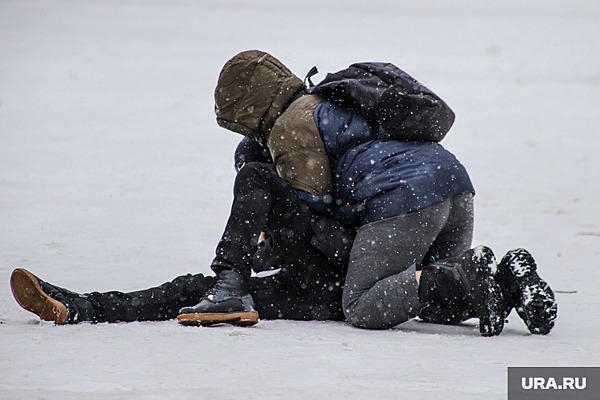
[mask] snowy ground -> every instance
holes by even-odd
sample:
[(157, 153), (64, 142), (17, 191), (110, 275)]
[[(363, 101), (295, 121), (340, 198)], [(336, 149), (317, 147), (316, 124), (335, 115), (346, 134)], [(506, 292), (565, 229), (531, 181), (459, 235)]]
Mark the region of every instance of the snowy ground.
[[(64, 1), (0, 0), (0, 399), (299, 399), (318, 398), (341, 399), (505, 399), (508, 366), (590, 366), (600, 364), (597, 339), (600, 322), (598, 283), (600, 279), (599, 155), (600, 97), (600, 3), (594, 0), (416, 1), (202, 1), (134, 0)], [(48, 280), (78, 291), (139, 289), (164, 282), (186, 272), (209, 272), (208, 266), (229, 210), (233, 172), (231, 154), (239, 137), (221, 129), (214, 123), (212, 93), (220, 67), (233, 54), (252, 47), (270, 51), (301, 76), (316, 63), (322, 72), (340, 69), (355, 61), (377, 60), (395, 62), (439, 93), (457, 111), (457, 122), (444, 143), (468, 166), (477, 189), (476, 244), (489, 244), (499, 256), (512, 247), (525, 246), (536, 256), (544, 276), (558, 292), (559, 318), (555, 329), (548, 337), (530, 336), (519, 319), (511, 316), (503, 334), (494, 338), (478, 337), (475, 320), (458, 327), (437, 327), (412, 321), (389, 331), (364, 331), (339, 323), (262, 322), (254, 328), (188, 328), (169, 322), (55, 327), (20, 309), (11, 296), (8, 280), (13, 267), (26, 267)]]

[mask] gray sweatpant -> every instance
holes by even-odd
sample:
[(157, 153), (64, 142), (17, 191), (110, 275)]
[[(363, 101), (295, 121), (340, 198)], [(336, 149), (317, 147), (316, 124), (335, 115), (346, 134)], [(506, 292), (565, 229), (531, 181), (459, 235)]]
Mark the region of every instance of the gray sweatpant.
[(343, 292), (343, 308), (347, 321), (357, 327), (372, 329), (386, 329), (404, 322), (416, 316), (421, 306), (418, 297), (418, 286), (415, 276), (416, 264), (427, 264), (431, 258), (440, 259), (457, 256), (470, 248), (473, 230), (473, 196), (469, 194), (461, 194), (440, 203), (418, 211), (366, 224), (358, 230), (351, 252), (348, 271)]

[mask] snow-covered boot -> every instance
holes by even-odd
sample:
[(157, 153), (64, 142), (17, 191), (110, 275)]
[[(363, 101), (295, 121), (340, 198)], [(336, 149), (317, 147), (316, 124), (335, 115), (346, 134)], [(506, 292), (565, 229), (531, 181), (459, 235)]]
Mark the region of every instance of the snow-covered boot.
[(553, 327), (557, 316), (557, 305), (554, 294), (548, 283), (537, 274), (537, 266), (535, 260), (527, 250), (521, 248), (508, 251), (498, 265), (495, 279), (499, 284), (502, 291), (508, 308), (507, 315), (513, 306), (521, 318), (525, 323), (530, 332), (534, 334), (548, 334)]
[(248, 283), (245, 277), (236, 271), (232, 270), (223, 270), (217, 274), (212, 287), (206, 293), (198, 304), (192, 307), (185, 307), (181, 309), (177, 318), (180, 323), (186, 325), (199, 325), (206, 326), (226, 323), (241, 326), (250, 326), (256, 324), (259, 318), (258, 313), (254, 308), (254, 303), (252, 298), (248, 291)]
[(493, 278), (493, 270), (496, 261), (493, 252), (487, 247), (481, 246), (470, 250), (457, 257), (436, 261), (424, 267), (420, 278), (419, 299), (424, 304), (432, 302), (436, 303), (444, 302), (448, 303), (454, 299), (461, 299), (472, 309), (479, 320), (479, 328), (482, 336), (492, 336), (500, 334), (504, 326), (505, 310), (505, 305), (500, 288)]
[(82, 322), (96, 322), (96, 315), (92, 304), (85, 296), (51, 284), (40, 279), (29, 271), (21, 268), (16, 268), (13, 272), (10, 279), (11, 289), (14, 296), (19, 305), (25, 309), (39, 316), (41, 320), (52, 321), (57, 325), (70, 324), (76, 324)]

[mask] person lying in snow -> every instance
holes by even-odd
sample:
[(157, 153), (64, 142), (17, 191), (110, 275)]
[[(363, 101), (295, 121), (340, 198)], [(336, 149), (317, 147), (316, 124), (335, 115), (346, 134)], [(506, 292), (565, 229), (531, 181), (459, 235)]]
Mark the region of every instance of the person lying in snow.
[[(250, 292), (248, 309), (221, 313), (202, 324), (224, 322), (242, 325), (257, 323), (258, 315), (266, 319), (322, 320), (344, 320), (341, 301), (347, 259), (353, 238), (352, 230), (312, 210), (300, 199), (292, 188), (271, 169), (272, 161), (266, 149), (252, 139), (242, 139), (235, 152), (235, 167), (238, 172), (234, 187), (235, 207), (217, 251), (234, 248), (258, 275), (249, 279), (250, 270), (246, 278), (226, 270), (221, 272), (221, 283), (243, 293)], [(11, 284), (15, 299), (24, 308), (47, 320), (60, 324), (70, 324), (88, 321), (95, 322), (154, 321), (177, 318), (181, 308), (193, 306), (212, 293), (218, 297), (223, 289), (215, 283), (215, 277), (200, 274), (179, 276), (172, 281), (156, 287), (129, 293), (115, 292), (78, 294), (43, 281), (27, 270), (17, 269), (12, 273)], [(243, 241), (234, 230), (245, 220), (257, 228), (250, 241)], [(237, 299), (224, 307), (238, 307)]]
[[(290, 269), (284, 256), (275, 247), (271, 236), (262, 237), (253, 258), (253, 268), (259, 275), (249, 279), (248, 290), (254, 300), (256, 311), (265, 319), (326, 320), (344, 320), (341, 302), (341, 291), (353, 236), (353, 231), (327, 218), (320, 218), (309, 212), (303, 215), (310, 223), (296, 225), (293, 229), (306, 228), (305, 236), (310, 236), (310, 246), (320, 251), (309, 251), (306, 259), (313, 269)], [(214, 277), (201, 274), (181, 276), (160, 286), (128, 293), (114, 291), (102, 293), (96, 292), (79, 294), (45, 282), (25, 269), (16, 269), (11, 276), (11, 286), (16, 300), (22, 307), (46, 320), (61, 324), (170, 320), (178, 316), (180, 308), (195, 305), (207, 294), (214, 282)], [(503, 292), (507, 314), (515, 307), (533, 333), (548, 333), (552, 326), (545, 313), (533, 307), (525, 296), (537, 286), (546, 287), (535, 271), (535, 262), (525, 250), (518, 249), (509, 252), (501, 261), (494, 276)], [(445, 299), (447, 293), (439, 292), (438, 300), (424, 301), (418, 316), (424, 321), (445, 324), (454, 324), (476, 316), (468, 302), (456, 295), (469, 288), (455, 288), (456, 293)], [(271, 164), (270, 157), (258, 143), (244, 138), (236, 150), (235, 163), (239, 171), (247, 162)], [(225, 313), (221, 321), (238, 325), (251, 324), (255, 321), (243, 320), (233, 313)], [(302, 258), (296, 254), (286, 259)], [(287, 185), (281, 178), (276, 178), (283, 185)], [(291, 194), (291, 203), (297, 197)]]

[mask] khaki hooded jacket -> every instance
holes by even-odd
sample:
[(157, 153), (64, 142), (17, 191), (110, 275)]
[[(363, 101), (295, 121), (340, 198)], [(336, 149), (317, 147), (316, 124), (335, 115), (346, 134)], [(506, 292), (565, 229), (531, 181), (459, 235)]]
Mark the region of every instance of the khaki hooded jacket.
[(305, 91), (303, 82), (278, 60), (269, 54), (258, 50), (249, 50), (238, 54), (226, 62), (220, 73), (215, 91), (215, 112), (220, 126), (266, 144), (271, 154), (278, 174), (296, 188), (314, 195), (323, 195), (332, 192), (332, 171), (323, 141), (315, 124), (313, 113), (322, 100), (316, 95), (302, 95)]

